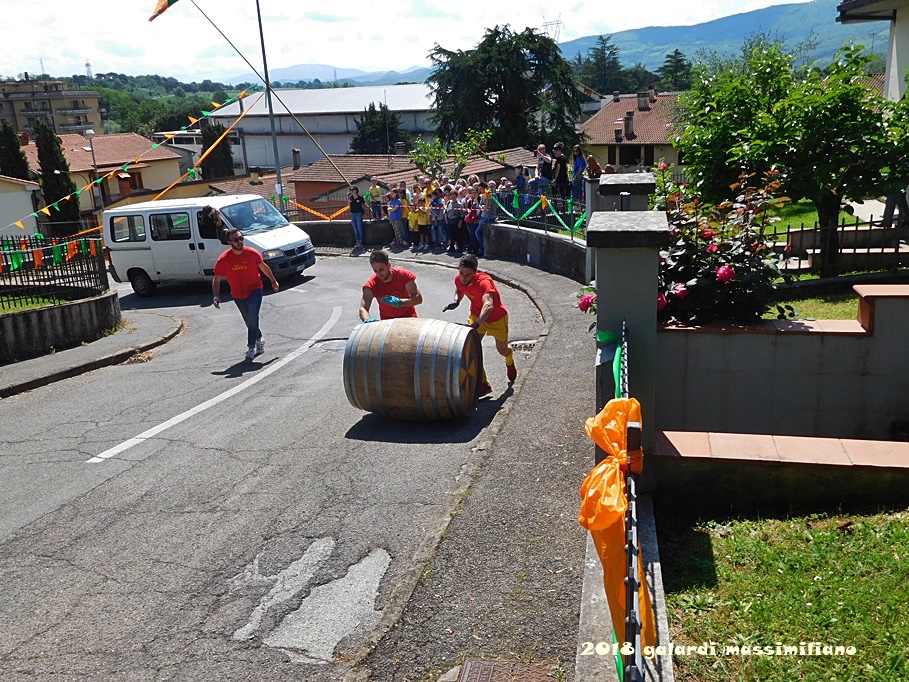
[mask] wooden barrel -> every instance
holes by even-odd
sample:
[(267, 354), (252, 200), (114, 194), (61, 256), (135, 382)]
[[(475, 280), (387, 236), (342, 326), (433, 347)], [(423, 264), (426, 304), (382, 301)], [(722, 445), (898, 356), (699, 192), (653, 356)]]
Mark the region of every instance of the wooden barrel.
[(433, 420), (462, 418), (470, 414), (476, 404), (478, 387), (482, 373), (481, 340), (477, 333), (469, 327), (433, 319), (403, 318), (359, 325), (350, 336), (345, 349), (343, 364), (343, 379), (347, 397), (351, 404), (363, 410), (397, 418), (412, 420)]

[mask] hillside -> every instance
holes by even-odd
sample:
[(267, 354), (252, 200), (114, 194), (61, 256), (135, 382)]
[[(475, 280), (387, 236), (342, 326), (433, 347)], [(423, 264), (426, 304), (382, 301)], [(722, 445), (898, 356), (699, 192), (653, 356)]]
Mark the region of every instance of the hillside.
[[(711, 50), (723, 54), (732, 54), (740, 50), (744, 40), (751, 35), (760, 32), (784, 39), (790, 47), (795, 47), (812, 33), (818, 44), (807, 56), (822, 64), (829, 63), (835, 53), (847, 40), (853, 39), (871, 49), (871, 35), (875, 33), (874, 48), (878, 54), (885, 52), (889, 27), (888, 22), (872, 22), (861, 24), (843, 25), (836, 22), (836, 7), (842, 0), (813, 0), (806, 3), (779, 5), (739, 14), (692, 26), (658, 26), (611, 33), (612, 43), (618, 48), (621, 62), (627, 67), (639, 62), (652, 71), (662, 65), (666, 54), (678, 48), (693, 61), (700, 50)], [(559, 44), (564, 57), (572, 60), (579, 52), (583, 55), (596, 44), (597, 34)]]

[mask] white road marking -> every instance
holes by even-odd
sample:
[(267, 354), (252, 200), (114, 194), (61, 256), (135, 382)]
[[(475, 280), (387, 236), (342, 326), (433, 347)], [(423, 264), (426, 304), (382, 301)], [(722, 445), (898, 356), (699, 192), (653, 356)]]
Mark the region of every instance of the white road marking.
[(342, 310), (341, 306), (335, 306), (328, 322), (308, 341), (285, 357), (238, 385), (154, 427), (87, 460), (86, 463), (100, 463), (150, 439), (162, 432), (218, 404), (268, 377), (307, 351), (327, 334), (340, 318)]
[(286, 292), (291, 292), (298, 293), (302, 294), (309, 293), (307, 290), (298, 288), (288, 288), (281, 291)]

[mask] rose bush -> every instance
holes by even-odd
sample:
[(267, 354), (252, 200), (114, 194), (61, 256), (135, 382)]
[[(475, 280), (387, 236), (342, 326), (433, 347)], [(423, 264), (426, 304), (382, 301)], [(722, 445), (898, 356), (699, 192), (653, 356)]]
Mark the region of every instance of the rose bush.
[[(788, 199), (773, 197), (780, 187), (777, 170), (765, 173), (763, 187), (751, 187), (752, 176), (744, 174), (731, 189), (738, 194), (735, 199), (713, 206), (704, 204), (684, 186), (677, 186), (665, 178), (657, 185), (673, 191), (661, 202), (666, 208), (672, 242), (668, 249), (660, 253), (659, 291), (666, 301), (660, 311), (660, 316), (687, 324), (701, 324), (715, 320), (749, 323), (759, 320), (769, 308), (771, 296), (778, 282), (788, 277), (779, 269), (783, 256), (773, 252), (772, 237), (764, 233), (768, 223), (767, 210)], [(657, 169), (657, 176), (671, 171)]]
[[(738, 195), (733, 199), (714, 206), (702, 203), (686, 184), (679, 185), (672, 180), (672, 166), (661, 161), (656, 170), (657, 192), (651, 196), (651, 205), (667, 212), (672, 240), (670, 247), (660, 253), (660, 262), (657, 303), (659, 317), (687, 324), (702, 324), (716, 320), (746, 323), (757, 322), (769, 308), (772, 294), (778, 282), (791, 279), (779, 268), (784, 256), (773, 252), (772, 236), (764, 232), (770, 220), (767, 210), (789, 200), (773, 196), (780, 188), (777, 170), (766, 172), (762, 188), (750, 186), (752, 176), (742, 173), (739, 182), (730, 188)], [(586, 286), (578, 296), (578, 308), (583, 312), (596, 313), (596, 295), (594, 289)], [(792, 309), (785, 310), (777, 306), (779, 317), (791, 316)]]

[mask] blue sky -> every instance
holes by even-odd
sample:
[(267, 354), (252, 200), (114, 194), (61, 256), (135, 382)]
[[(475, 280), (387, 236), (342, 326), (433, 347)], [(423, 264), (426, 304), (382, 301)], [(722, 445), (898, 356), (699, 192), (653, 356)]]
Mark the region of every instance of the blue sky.
[[(488, 26), (509, 24), (514, 29), (541, 28), (545, 22), (561, 21), (559, 41), (655, 25), (688, 25), (783, 3), (787, 0), (700, 0), (695, 3), (676, 0), (615, 0), (569, 4), (524, 0), (519, 3), (465, 0), (455, 3), (432, 3), (421, 0), (406, 0), (392, 4), (375, 0), (355, 0), (339, 5), (260, 0), (270, 70), (301, 64), (326, 64), (365, 71), (399, 70), (428, 65), (426, 57), (437, 43), (448, 50), (472, 49)], [(113, 71), (133, 75), (153, 73), (172, 76), (183, 81), (220, 80), (251, 72), (249, 68), (189, 0), (180, 0), (153, 22), (147, 21), (157, 0), (130, 0), (126, 2), (75, 3), (70, 0), (43, 0), (37, 3), (7, 0), (3, 11), (7, 24), (0, 53), (0, 77), (15, 77), (24, 72), (39, 73), (43, 69), (54, 76), (84, 74), (87, 59), (96, 73)], [(194, 0), (260, 72), (261, 54), (254, 0)]]

